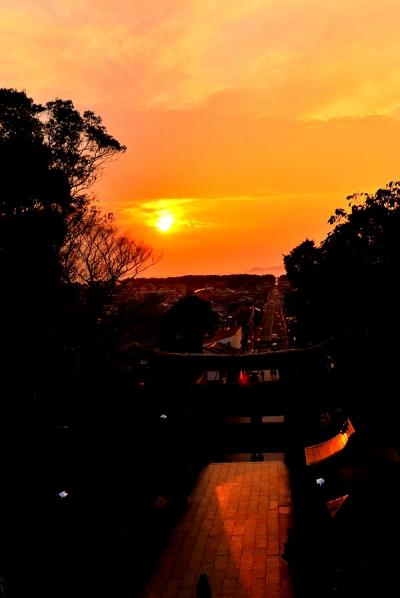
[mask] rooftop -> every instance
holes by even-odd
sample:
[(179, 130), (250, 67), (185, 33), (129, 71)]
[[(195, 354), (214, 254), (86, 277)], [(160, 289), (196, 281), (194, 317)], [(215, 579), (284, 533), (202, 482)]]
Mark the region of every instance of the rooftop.
[(216, 332), (212, 338), (207, 340), (204, 344), (203, 346), (206, 347), (211, 344), (215, 343), (224, 339), (230, 338), (236, 335), (240, 329), (240, 327), (235, 327), (233, 328), (229, 328)]

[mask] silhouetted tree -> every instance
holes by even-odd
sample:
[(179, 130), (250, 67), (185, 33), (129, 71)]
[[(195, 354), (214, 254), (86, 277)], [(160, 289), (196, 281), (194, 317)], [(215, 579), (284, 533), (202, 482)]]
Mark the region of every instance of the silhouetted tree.
[(70, 101), (55, 100), (44, 106), (37, 104), (23, 92), (12, 89), (0, 89), (0, 276), (2, 292), (0, 298), (1, 356), (11, 377), (18, 370), (15, 380), (31, 389), (35, 387), (34, 379), (40, 377), (48, 367), (53, 349), (54, 332), (61, 317), (60, 307), (62, 271), (60, 257), (68, 229), (88, 212), (90, 199), (86, 192), (96, 179), (105, 160), (126, 149), (108, 135), (99, 117), (88, 111), (81, 116)]
[(302, 325), (304, 340), (313, 340), (329, 335), (357, 342), (364, 353), (369, 351), (372, 359), (386, 359), (397, 341), (400, 330), (400, 315), (398, 311), (398, 295), (400, 255), (400, 182), (390, 182), (385, 189), (379, 189), (373, 194), (355, 194), (348, 197), (349, 209), (337, 209), (329, 222), (335, 226), (318, 248), (310, 241), (304, 242), (285, 257), (285, 266), (296, 297), (294, 302), (296, 314)]
[(82, 199), (84, 193), (95, 183), (102, 171), (103, 165), (112, 159), (119, 153), (126, 151), (126, 147), (122, 145), (108, 133), (102, 122), (101, 118), (91, 111), (84, 111), (82, 115), (76, 110), (71, 100), (56, 99), (47, 103), (44, 109), (45, 121), (43, 127), (44, 139), (51, 152), (53, 167), (57, 168), (67, 175), (72, 197)]
[[(92, 340), (96, 343), (96, 332), (98, 320), (103, 318), (105, 304), (112, 302), (117, 283), (127, 277), (133, 278), (154, 264), (158, 258), (153, 249), (146, 245), (119, 233), (114, 221), (112, 214), (103, 215), (96, 209), (86, 211), (85, 215), (69, 227), (68, 233), (61, 252), (63, 271), (65, 279), (68, 283), (79, 283), (84, 293)], [(89, 350), (94, 351), (93, 345)]]
[(212, 309), (209, 302), (201, 299), (195, 295), (188, 295), (180, 300), (171, 307), (165, 315), (162, 325), (160, 344), (163, 350), (175, 352), (191, 352), (198, 353), (202, 351), (202, 347), (206, 333), (213, 330), (217, 322), (217, 315)]
[[(105, 163), (127, 149), (107, 133), (100, 117), (89, 111), (85, 111), (82, 116), (74, 107), (72, 101), (58, 99), (49, 102), (44, 106), (36, 103), (23, 92), (12, 89), (0, 89), (0, 120), (1, 164), (4, 175), (3, 190), (12, 192), (2, 194), (1, 202), (2, 212), (15, 213), (21, 210), (34, 209), (49, 205), (66, 215), (83, 207), (88, 199), (85, 193), (96, 181)], [(43, 191), (43, 183), (37, 188), (44, 173), (50, 181), (62, 179), (64, 186), (67, 182), (68, 193), (60, 196), (54, 193), (43, 194), (38, 198), (38, 190)], [(20, 174), (17, 180), (12, 176), (17, 168)]]
[(294, 290), (289, 291), (285, 301), (290, 304), (291, 308), (296, 314), (298, 319), (296, 333), (297, 337), (306, 341), (320, 339), (325, 333), (325, 326), (320, 319), (317, 298), (321, 275), (320, 271), (322, 258), (321, 249), (315, 245), (315, 242), (307, 239), (291, 251), (288, 255), (284, 256), (284, 262), (288, 277)]
[(88, 287), (102, 284), (112, 291), (118, 281), (129, 276), (133, 278), (154, 264), (158, 258), (153, 249), (146, 245), (119, 233), (112, 214), (103, 215), (97, 209), (92, 209), (71, 228), (64, 244), (62, 254), (64, 277), (69, 282), (79, 282)]

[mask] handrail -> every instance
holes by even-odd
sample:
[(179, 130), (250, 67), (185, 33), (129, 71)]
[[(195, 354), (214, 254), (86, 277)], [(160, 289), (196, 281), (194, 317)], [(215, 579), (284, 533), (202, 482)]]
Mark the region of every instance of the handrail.
[(334, 455), (344, 449), (348, 442), (350, 437), (355, 431), (354, 427), (350, 419), (347, 418), (341, 431), (332, 438), (317, 444), (305, 447), (304, 451), (305, 451), (306, 462), (307, 466), (316, 464)]

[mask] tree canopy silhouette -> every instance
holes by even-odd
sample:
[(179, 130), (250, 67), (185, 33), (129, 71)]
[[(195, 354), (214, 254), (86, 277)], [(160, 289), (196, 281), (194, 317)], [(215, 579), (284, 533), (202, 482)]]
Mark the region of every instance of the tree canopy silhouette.
[(91, 111), (84, 111), (82, 115), (76, 110), (71, 100), (56, 99), (47, 103), (44, 109), (46, 119), (43, 125), (43, 132), (45, 141), (51, 152), (53, 167), (59, 169), (67, 176), (73, 198), (82, 198), (82, 193), (88, 190), (94, 183), (101, 173), (103, 165), (118, 154), (126, 151), (126, 147), (122, 145), (108, 133), (100, 117)]
[(95, 331), (98, 319), (102, 317), (105, 305), (113, 300), (117, 283), (128, 277), (133, 278), (157, 262), (159, 257), (152, 248), (120, 233), (114, 223), (114, 218), (112, 214), (103, 214), (94, 208), (86, 211), (84, 215), (70, 224), (61, 252), (61, 262), (64, 280), (69, 284), (78, 283), (81, 287), (85, 296), (87, 313), (91, 322), (92, 334), (96, 335)]
[(61, 316), (59, 310), (63, 274), (61, 258), (69, 231), (90, 212), (91, 198), (88, 191), (100, 173), (104, 163), (126, 149), (107, 132), (100, 118), (90, 111), (79, 114), (71, 101), (57, 99), (44, 105), (36, 104), (25, 92), (12, 89), (0, 89), (0, 276), (2, 291), (0, 299), (1, 341), (1, 353), (11, 372), (16, 367), (20, 372), (29, 370), (30, 374), (18, 379), (34, 378), (40, 370), (44, 370), (50, 353), (52, 338), (57, 321)]
[(89, 287), (98, 284), (103, 284), (112, 291), (117, 282), (128, 276), (135, 277), (155, 263), (158, 258), (153, 249), (146, 245), (119, 233), (112, 214), (103, 214), (96, 209), (92, 209), (86, 213), (69, 233), (64, 245), (62, 254), (64, 277), (69, 282), (79, 282)]
[[(8, 255), (4, 261), (11, 265), (13, 252), (26, 240), (25, 222), (29, 222), (28, 228), (37, 226), (36, 243), (45, 244), (57, 254), (63, 244), (68, 228), (84, 215), (89, 203), (89, 197), (85, 193), (96, 180), (104, 163), (127, 148), (108, 134), (100, 118), (88, 110), (81, 115), (74, 107), (73, 102), (57, 99), (44, 105), (36, 104), (23, 92), (12, 89), (0, 89), (0, 166), (1, 170), (0, 207), (2, 251)], [(19, 225), (24, 234), (18, 235)], [(25, 262), (29, 257), (29, 250), (25, 255)], [(17, 237), (16, 243), (11, 242)]]
[[(13, 89), (0, 89), (0, 140), (2, 148), (2, 164), (11, 166), (11, 174), (17, 166), (22, 174), (28, 167), (28, 174), (43, 173), (37, 166), (45, 166), (49, 178), (62, 175), (68, 186), (68, 198), (64, 194), (63, 201), (52, 196), (57, 206), (67, 211), (80, 207), (87, 199), (85, 193), (96, 181), (105, 163), (126, 150), (116, 139), (109, 135), (100, 117), (88, 110), (80, 114), (71, 100), (56, 99), (44, 105), (36, 104), (24, 92)], [(25, 184), (25, 195), (18, 194), (19, 200), (15, 206), (16, 192), (13, 198), (4, 194), (2, 200), (3, 209), (7, 206), (9, 210), (22, 209), (43, 206), (37, 199), (32, 189), (27, 193), (26, 185), (33, 184), (29, 177), (25, 177), (17, 184)], [(15, 184), (14, 179), (11, 191)], [(24, 199), (26, 203), (20, 202)]]
[(175, 303), (166, 313), (162, 324), (160, 344), (163, 350), (174, 352), (189, 352), (198, 353), (202, 352), (202, 347), (206, 333), (213, 330), (217, 322), (217, 314), (213, 311), (209, 302), (203, 300), (195, 295), (190, 294)]
[(315, 340), (331, 335), (357, 340), (367, 350), (382, 354), (397, 344), (400, 330), (400, 315), (398, 311), (398, 297), (400, 250), (400, 182), (390, 182), (386, 188), (379, 189), (373, 194), (362, 193), (348, 196), (348, 209), (338, 208), (329, 221), (335, 227), (318, 247), (311, 241), (305, 241), (284, 257), (288, 277), (294, 289), (291, 302), (298, 319), (300, 334), (304, 341)]

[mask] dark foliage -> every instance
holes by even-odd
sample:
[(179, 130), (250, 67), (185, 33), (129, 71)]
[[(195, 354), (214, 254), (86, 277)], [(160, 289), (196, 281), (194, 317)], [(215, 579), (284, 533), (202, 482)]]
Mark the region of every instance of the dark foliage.
[(11, 399), (33, 396), (53, 370), (54, 360), (61, 339), (56, 339), (64, 317), (62, 251), (70, 229), (87, 214), (90, 202), (86, 192), (96, 179), (104, 162), (126, 149), (107, 133), (99, 117), (88, 111), (81, 116), (70, 101), (56, 100), (43, 106), (35, 103), (23, 92), (12, 89), (0, 89), (0, 273), (1, 293), (0, 297), (1, 359), (10, 380), (5, 380), (8, 391), (4, 394)]
[(206, 333), (213, 330), (217, 321), (217, 315), (211, 308), (209, 302), (205, 301), (194, 295), (189, 295), (180, 300), (170, 308), (168, 312), (165, 314), (162, 326), (160, 344), (163, 350), (175, 352), (187, 352), (200, 353)]
[(292, 294), (287, 301), (298, 320), (298, 334), (304, 343), (332, 336), (359, 349), (362, 355), (368, 354), (370, 360), (385, 361), (393, 354), (393, 349), (397, 344), (400, 331), (400, 315), (397, 308), (398, 298), (400, 251), (400, 182), (392, 182), (384, 189), (379, 189), (375, 194), (356, 194), (348, 197), (349, 210), (338, 209), (329, 221), (334, 227), (325, 240), (317, 247), (313, 241), (306, 240), (284, 258), (288, 276), (293, 288)]
[(187, 275), (174, 277), (160, 278), (147, 278), (146, 282), (155, 284), (166, 283), (170, 285), (177, 284), (183, 284), (193, 289), (201, 288), (208, 285), (219, 286), (227, 286), (233, 288), (238, 288), (240, 287), (247, 288), (252, 285), (256, 285), (263, 283), (273, 286), (275, 282), (275, 276), (269, 274), (265, 275), (245, 274), (230, 274), (228, 275)]

